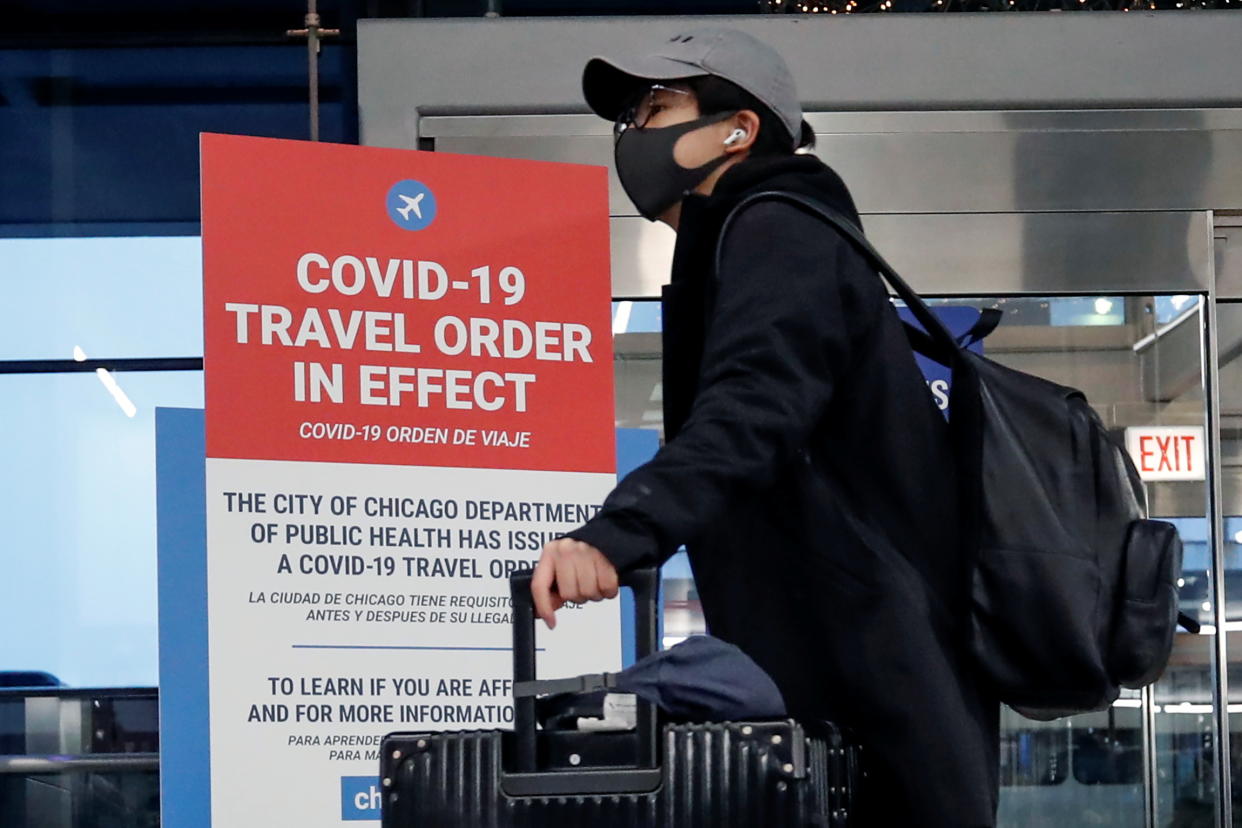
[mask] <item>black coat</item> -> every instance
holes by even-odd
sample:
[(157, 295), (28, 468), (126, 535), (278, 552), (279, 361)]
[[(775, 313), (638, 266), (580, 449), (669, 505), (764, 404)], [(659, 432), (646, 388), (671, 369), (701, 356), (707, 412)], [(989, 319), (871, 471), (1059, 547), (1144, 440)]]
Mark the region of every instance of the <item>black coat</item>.
[(776, 680), (794, 717), (833, 719), (857, 732), (867, 756), (869, 825), (980, 826), (993, 824), (996, 800), (998, 705), (977, 688), (964, 653), (965, 581), (956, 532), (956, 487), (945, 422), (930, 396), (881, 280), (858, 253), (822, 220), (788, 203), (762, 202), (745, 207), (725, 238), (720, 273), (713, 273), (714, 254), (724, 217), (749, 192), (780, 189), (811, 195), (857, 220), (851, 197), (838, 175), (812, 156), (770, 160), (749, 159), (726, 172), (711, 197), (689, 196), (683, 205), (671, 281), (664, 291), (664, 395), (666, 443), (653, 459), (627, 476), (608, 498), (596, 519), (568, 535), (596, 546), (620, 569), (661, 562), (686, 545), (710, 633), (740, 646)]

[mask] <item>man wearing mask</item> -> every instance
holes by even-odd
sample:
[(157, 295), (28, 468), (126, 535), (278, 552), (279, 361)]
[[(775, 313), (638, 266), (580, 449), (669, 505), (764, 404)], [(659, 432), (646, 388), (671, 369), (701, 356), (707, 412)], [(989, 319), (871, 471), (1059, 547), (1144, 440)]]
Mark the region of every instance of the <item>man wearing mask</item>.
[(645, 55), (591, 59), (583, 74), (584, 94), (593, 111), (616, 124), (615, 161), (620, 180), (642, 216), (671, 225), (678, 235), (670, 283), (663, 292), (665, 445), (652, 460), (623, 479), (590, 523), (545, 546), (531, 586), (537, 611), (551, 627), (562, 603), (615, 597), (619, 571), (661, 563), (685, 544), (710, 632), (740, 647), (774, 678), (795, 718), (828, 718), (851, 729), (863, 746), (865, 775), (858, 816), (875, 826), (992, 826), (996, 816), (999, 706), (976, 680), (966, 648), (967, 593), (956, 523), (956, 486), (946, 424), (932, 400), (880, 278), (856, 249), (821, 218), (786, 201), (760, 200), (733, 211), (748, 195), (775, 190), (809, 197), (858, 222), (853, 200), (841, 179), (813, 155), (796, 152), (812, 143), (788, 69), (777, 52), (738, 30), (700, 29), (676, 35)]

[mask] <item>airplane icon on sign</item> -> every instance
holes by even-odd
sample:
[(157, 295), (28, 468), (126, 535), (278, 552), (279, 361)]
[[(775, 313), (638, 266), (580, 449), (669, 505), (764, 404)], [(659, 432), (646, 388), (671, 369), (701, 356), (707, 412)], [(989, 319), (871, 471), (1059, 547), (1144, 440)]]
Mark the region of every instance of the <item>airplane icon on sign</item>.
[(394, 183), (389, 189), (385, 201), (386, 211), (391, 221), (398, 227), (406, 231), (420, 231), (425, 229), (435, 221), (438, 213), (437, 195), (423, 182), (411, 179), (407, 179)]
[(421, 193), (413, 198), (398, 193), (398, 196), (406, 206), (402, 207), (396, 208), (396, 212), (401, 214), (402, 218), (408, 221), (410, 212), (413, 211), (418, 219), (422, 219), (421, 202), (427, 193)]

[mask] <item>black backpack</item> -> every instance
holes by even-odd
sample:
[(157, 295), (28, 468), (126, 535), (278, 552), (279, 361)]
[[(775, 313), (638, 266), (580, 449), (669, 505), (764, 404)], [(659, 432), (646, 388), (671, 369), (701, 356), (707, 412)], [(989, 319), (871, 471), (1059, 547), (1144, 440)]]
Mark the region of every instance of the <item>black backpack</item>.
[[(962, 347), (934, 313), (870, 245), (856, 225), (824, 204), (794, 193), (771, 191), (746, 197), (732, 213), (757, 200), (784, 200), (826, 220), (863, 252), (923, 327), (906, 326), (913, 348), (952, 370), (949, 430), (962, 481), (962, 522), (970, 579), (970, 648), (1000, 699), (1028, 717), (1046, 720), (1107, 707), (1118, 697), (1120, 688), (1140, 688), (1157, 680), (1167, 663), (1179, 618), (1191, 629), (1198, 626), (1177, 612), (1183, 546), (1173, 525), (1146, 519), (1146, 493), (1128, 453), (1114, 442), (1082, 392), (1008, 368)], [(1000, 317), (998, 313), (984, 318), (971, 335), (981, 339)]]

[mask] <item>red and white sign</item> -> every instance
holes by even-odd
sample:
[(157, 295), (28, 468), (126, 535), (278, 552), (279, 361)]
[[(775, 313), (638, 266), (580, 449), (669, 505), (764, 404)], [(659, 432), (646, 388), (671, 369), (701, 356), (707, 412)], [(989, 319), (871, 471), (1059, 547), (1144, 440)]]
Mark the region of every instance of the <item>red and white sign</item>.
[[(210, 457), (609, 472), (615, 471), (607, 208), (603, 168), (300, 142), (204, 135), (203, 189), (206, 350), (207, 451)], [(422, 185), (434, 198), (434, 219), (422, 230), (403, 229), (387, 207), (390, 190), (405, 180)]]
[[(543, 543), (590, 519), (615, 482), (607, 180), (604, 168), (218, 135), (202, 136), (207, 470), (207, 571), (212, 825), (239, 828), (277, 824), (327, 826), (379, 817), (378, 746), (388, 731), (506, 728), (512, 723), (509, 574), (536, 561)], [(619, 614), (615, 603), (572, 608), (554, 632), (539, 631), (540, 673), (551, 677), (617, 669), (620, 662)], [(297, 791), (276, 804), (271, 791)]]
[(1126, 428), (1126, 443), (1128, 451), (1142, 478), (1147, 481), (1205, 480), (1204, 428), (1200, 427), (1166, 427), (1144, 426)]

